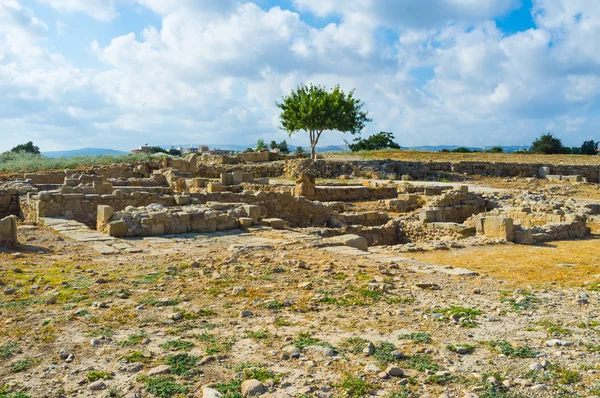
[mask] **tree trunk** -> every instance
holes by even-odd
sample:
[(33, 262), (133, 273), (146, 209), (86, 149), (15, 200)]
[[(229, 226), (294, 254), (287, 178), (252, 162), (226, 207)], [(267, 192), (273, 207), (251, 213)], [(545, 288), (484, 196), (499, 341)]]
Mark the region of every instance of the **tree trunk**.
[(317, 160), (316, 153), (316, 143), (315, 145), (311, 145), (311, 159), (313, 162)]

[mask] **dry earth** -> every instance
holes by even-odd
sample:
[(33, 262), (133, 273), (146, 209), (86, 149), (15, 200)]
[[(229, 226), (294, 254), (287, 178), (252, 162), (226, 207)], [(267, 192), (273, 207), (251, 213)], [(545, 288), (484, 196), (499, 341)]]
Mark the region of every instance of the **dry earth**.
[(0, 379), (5, 386), (0, 397), (136, 397), (217, 396), (216, 391), (201, 389), (208, 385), (226, 397), (241, 397), (243, 379), (258, 379), (266, 397), (360, 397), (373, 395), (389, 397), (464, 396), (494, 397), (599, 396), (600, 332), (597, 236), (585, 241), (555, 242), (545, 247), (490, 246), (411, 255), (414, 259), (475, 270), (479, 276), (454, 276), (420, 266), (382, 253), (367, 254), (346, 248), (316, 248), (296, 232), (258, 228), (250, 232), (126, 240), (142, 253), (100, 258), (89, 246), (59, 235), (44, 227), (23, 227), (19, 229), (20, 251), (0, 253), (1, 316), (0, 331)]

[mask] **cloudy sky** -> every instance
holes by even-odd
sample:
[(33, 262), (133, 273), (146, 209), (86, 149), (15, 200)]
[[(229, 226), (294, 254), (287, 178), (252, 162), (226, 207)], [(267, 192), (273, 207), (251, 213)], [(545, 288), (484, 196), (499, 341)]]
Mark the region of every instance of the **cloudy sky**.
[[(362, 135), (391, 130), (402, 146), (451, 144), (480, 146), (529, 144), (539, 134), (551, 130), (570, 146), (588, 139), (600, 140), (600, 0), (256, 0), (252, 2), (241, 0), (0, 0), (0, 152), (31, 139), (44, 150), (98, 147), (128, 150), (143, 144), (253, 144), (259, 136), (269, 141), (288, 138), (279, 128), (277, 101), (300, 83), (312, 82), (330, 87), (338, 83), (346, 90), (355, 89), (373, 119)], [(333, 132), (322, 136), (322, 144), (342, 144), (345, 135)], [(287, 142), (307, 146), (308, 136), (301, 133)]]

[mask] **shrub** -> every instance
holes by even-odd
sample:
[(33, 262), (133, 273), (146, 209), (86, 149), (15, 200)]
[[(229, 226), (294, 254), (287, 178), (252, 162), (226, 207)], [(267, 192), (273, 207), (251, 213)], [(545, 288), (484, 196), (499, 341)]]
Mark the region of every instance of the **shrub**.
[(553, 133), (549, 132), (541, 135), (538, 139), (534, 140), (531, 146), (531, 151), (535, 153), (542, 154), (560, 154), (565, 152), (562, 142), (559, 138), (555, 137)]
[(357, 138), (354, 140), (354, 144), (350, 144), (349, 147), (353, 153), (354, 152), (365, 150), (369, 150), (396, 149), (401, 149), (400, 145), (394, 142), (394, 137), (393, 133), (389, 132), (381, 132), (365, 139)]
[(492, 153), (504, 153), (504, 149), (503, 148), (498, 146), (494, 146), (487, 152)]

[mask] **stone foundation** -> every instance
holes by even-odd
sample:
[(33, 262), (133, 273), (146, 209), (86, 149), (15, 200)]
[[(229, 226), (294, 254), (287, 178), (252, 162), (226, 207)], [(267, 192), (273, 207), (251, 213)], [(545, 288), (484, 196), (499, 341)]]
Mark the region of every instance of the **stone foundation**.
[(17, 223), (18, 217), (14, 216), (8, 216), (0, 220), (0, 247), (13, 247), (18, 245), (17, 234)]

